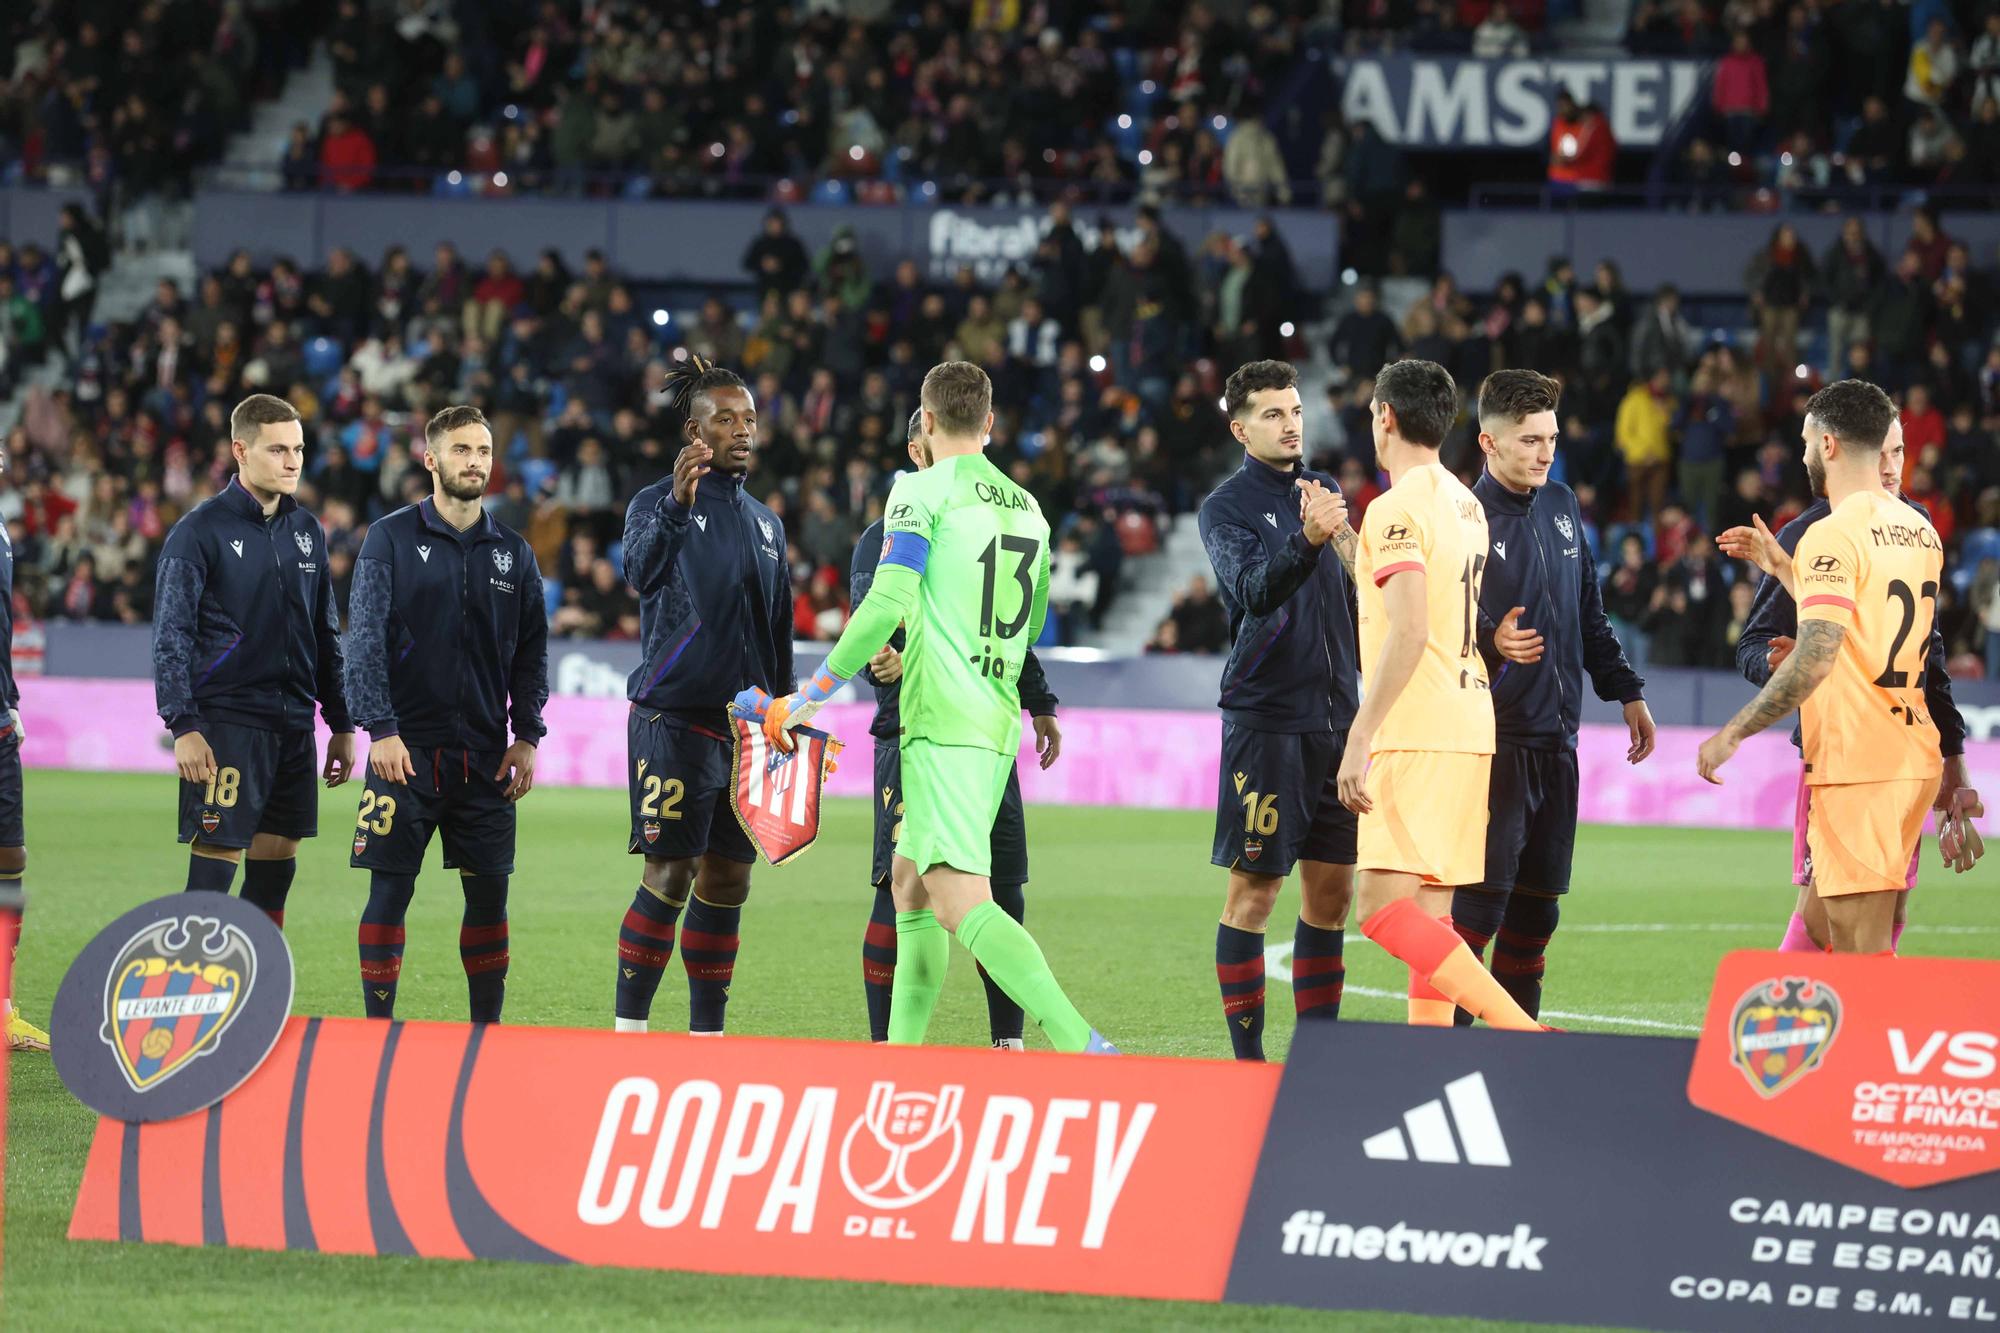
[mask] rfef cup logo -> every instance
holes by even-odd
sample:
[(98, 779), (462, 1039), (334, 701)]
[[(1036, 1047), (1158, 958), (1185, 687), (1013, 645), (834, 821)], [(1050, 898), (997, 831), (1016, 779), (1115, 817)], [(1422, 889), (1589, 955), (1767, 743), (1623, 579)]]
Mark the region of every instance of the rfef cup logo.
[(263, 911), (228, 894), (176, 893), (126, 912), (89, 942), (65, 975), (52, 1013), (52, 1052), (58, 1073), (72, 1094), (104, 1116), (130, 1121), (157, 1121), (182, 1117), (214, 1104), (242, 1083), (269, 1054), (289, 1014), (293, 991), (293, 965), (285, 938)]
[(1765, 980), (1744, 993), (1733, 1008), (1730, 1023), (1732, 1060), (1762, 1097), (1777, 1097), (1819, 1066), (1838, 1033), (1842, 1007), (1837, 993), (1826, 982), (1795, 976)]
[[(958, 1121), (965, 1090), (962, 1085), (946, 1084), (937, 1093), (897, 1092), (894, 1082), (878, 1081), (870, 1087), (863, 1114), (850, 1125), (842, 1142), (840, 1165), (844, 1184), (860, 1203), (887, 1210), (907, 1208), (931, 1196), (954, 1174), (963, 1149), (963, 1132)], [(871, 1142), (861, 1139), (864, 1127)], [(949, 1146), (940, 1142), (949, 1135)]]

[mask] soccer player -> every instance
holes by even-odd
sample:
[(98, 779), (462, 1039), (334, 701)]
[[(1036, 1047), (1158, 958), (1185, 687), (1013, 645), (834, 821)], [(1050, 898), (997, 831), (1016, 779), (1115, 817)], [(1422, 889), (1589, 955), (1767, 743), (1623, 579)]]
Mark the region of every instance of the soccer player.
[(969, 362), (933, 366), (921, 388), (922, 429), (934, 466), (899, 479), (887, 500), (885, 543), (875, 582), (822, 667), (802, 691), (770, 701), (746, 690), (738, 706), (764, 715), (764, 728), (776, 746), (788, 747), (787, 729), (807, 722), (839, 687), (861, 669), (907, 617), (908, 639), (903, 664), (901, 763), (906, 810), (892, 870), (898, 941), (888, 1040), (901, 1045), (922, 1042), (947, 970), (950, 931), (1063, 1052), (1113, 1052), (1062, 993), (1033, 937), (995, 903), (989, 883), (992, 831), (1019, 745), (1021, 705), (1017, 687), (1026, 647), (1039, 635), (1046, 611), (1050, 532), (1034, 498), (1007, 478), (981, 452), (992, 425), (992, 385), (985, 372)]
[(186, 889), (227, 892), (247, 849), (242, 897), (265, 910), (281, 927), (300, 840), (316, 836), (314, 702), (332, 731), (322, 774), (329, 789), (344, 784), (353, 770), (356, 746), (343, 691), (342, 648), (322, 525), (295, 500), (305, 452), (298, 411), (284, 399), (257, 393), (241, 401), (230, 415), (231, 450), (239, 470), (224, 489), (179, 520), (166, 538), (158, 569), (152, 647), (157, 709), (172, 733), (179, 776), (179, 842), (192, 844)]
[(1806, 828), (1813, 889), (1825, 909), (1831, 949), (1838, 953), (1891, 954), (1896, 900), (1907, 887), (1909, 862), (1942, 777), (1939, 729), (1924, 706), (1922, 679), (1943, 566), (1942, 545), (1933, 526), (1882, 485), (1880, 453), (1896, 420), (1896, 408), (1882, 390), (1861, 380), (1843, 380), (1822, 388), (1807, 403), (1803, 432), (1808, 473), (1831, 512), (1801, 535), (1790, 574), (1799, 617), (1797, 643), (1751, 702), (1699, 748), (1697, 770), (1711, 783), (1744, 739), (1799, 709), (1810, 797)]
[[(1751, 528), (1733, 528), (1717, 536), (1717, 545), (1725, 554), (1750, 561), (1764, 571), (1736, 652), (1739, 670), (1751, 684), (1762, 687), (1796, 646), (1797, 604), (1786, 587), (1792, 576), (1792, 555), (1806, 531), (1831, 511), (1824, 494), (1773, 536), (1758, 517)], [(1926, 647), (1922, 684), (1926, 706), (1939, 731), (1942, 774), (1933, 806), (1942, 816), (1968, 819), (1984, 813), (1977, 792), (1971, 788), (1963, 752), (1966, 726), (1954, 700), (1941, 632), (1934, 623)], [(1824, 905), (1813, 891), (1807, 829), (1812, 787), (1802, 758), (1795, 813), (1792, 881), (1799, 889), (1798, 902), (1779, 947), (1781, 951), (1824, 951), (1828, 940)], [(1882, 487), (1890, 496), (1900, 496), (1905, 447), (1900, 420), (1891, 423), (1878, 456)], [(1891, 948), (1898, 946), (1907, 915), (1907, 891), (1915, 887), (1921, 848), (1913, 849), (1903, 894), (1898, 894)], [(1928, 520), (1925, 507), (1904, 497), (1904, 502)], [(1802, 745), (1800, 727), (1794, 726), (1791, 739), (1795, 747)], [(1957, 867), (1961, 872), (1978, 859), (1975, 853)]]
[(645, 857), (641, 882), (619, 931), (615, 1029), (643, 1033), (685, 909), (681, 946), (690, 997), (689, 1031), (697, 1035), (721, 1034), (739, 943), (739, 926), (756, 852), (733, 813), (730, 698), (750, 686), (781, 693), (794, 689), (791, 582), (782, 520), (745, 490), (757, 443), (757, 406), (740, 376), (694, 355), (676, 369), (666, 390), (687, 407), (683, 444), (670, 477), (642, 489), (628, 506), (623, 541), (625, 578), (641, 598), (642, 660), (628, 680), (629, 851)]
[[(1547, 946), (1557, 926), (1561, 898), (1569, 889), (1579, 797), (1577, 744), (1584, 673), (1599, 699), (1621, 703), (1629, 735), (1627, 762), (1637, 765), (1654, 751), (1656, 728), (1643, 697), (1643, 681), (1626, 660), (1605, 613), (1578, 502), (1567, 486), (1550, 480), (1558, 433), (1559, 382), (1530, 369), (1507, 369), (1490, 374), (1480, 386), (1477, 411), (1485, 470), (1473, 488), (1486, 514), (1491, 558), (1485, 566), (1480, 595), (1482, 618), (1495, 623), (1494, 640), (1531, 633), (1536, 661), (1503, 661), (1492, 684), (1496, 745), (1490, 778), (1483, 881), (1457, 886), (1450, 903), (1453, 927), (1478, 958), (1493, 946), (1492, 973), (1524, 1011), (1539, 1016)], [(1436, 1021), (1438, 1002), (1424, 1000), (1418, 1015)], [(1469, 1024), (1471, 1015), (1457, 1009), (1456, 1019)], [(1534, 629), (1521, 630), (1524, 614)]]
[[(19, 692), (12, 668), (13, 615), (12, 604), (14, 553), (4, 522), (0, 522), (0, 884), (22, 889), (26, 863), (23, 809), (23, 779), (19, 748), (25, 737), (19, 706)], [(28, 1021), (16, 1008), (11, 994), (0, 998), (6, 1044), (8, 1051), (48, 1051), (48, 1034)], [(0, 450), (0, 471), (4, 471), (8, 460)]]
[(464, 903), (459, 945), (473, 1023), (500, 1021), (509, 961), (507, 899), (514, 858), (517, 801), (531, 789), (547, 693), (547, 624), (542, 582), (533, 550), (522, 537), (484, 513), (482, 500), (493, 468), (492, 430), (476, 406), (447, 406), (426, 424), (424, 465), (433, 477), (433, 496), (372, 523), (353, 573), (345, 682), (356, 720), (370, 733), (366, 787), (361, 799), (350, 865), (370, 870), (369, 895), (358, 930), (364, 1008), (368, 1017), (393, 1018), (405, 939), (405, 918), (432, 834), (442, 833), (446, 867), (459, 870)]
[[(875, 689), (878, 709), (870, 730), (874, 740), (873, 863), (874, 900), (863, 946), (864, 985), (871, 1041), (887, 1042), (896, 957), (896, 913), (890, 885), (893, 859), (904, 810), (898, 737), (901, 729), (899, 698), (905, 636), (900, 629), (860, 673)], [(1028, 867), (1024, 811), (1017, 771), (1011, 770), (991, 834), (993, 900), (1016, 922), (1023, 921)], [(1024, 656), (1019, 683), (1020, 697), (1032, 720), (1041, 767), (1046, 770), (1060, 755), (1061, 732), (1054, 713), (1059, 701), (1048, 689), (1046, 676), (1031, 648)], [(1000, 1050), (1024, 1050), (1022, 1010), (981, 967), (993, 1047)], [(851, 562), (851, 605), (860, 606), (874, 582), (884, 539), (883, 524), (877, 520), (860, 537)], [(933, 462), (919, 408), (910, 416), (905, 443), (914, 466), (921, 471)]]
[(1452, 886), (1483, 881), (1488, 779), (1496, 734), (1487, 667), (1478, 645), (1477, 614), (1488, 541), (1485, 513), (1477, 497), (1440, 465), (1439, 449), (1458, 412), (1457, 390), (1448, 372), (1433, 362), (1405, 358), (1381, 369), (1369, 407), (1377, 461), (1392, 483), (1366, 510), (1356, 566), (1360, 597), (1359, 631), (1365, 688), (1337, 774), (1340, 800), (1359, 817), (1356, 901), (1363, 932), (1410, 968), (1410, 999), (1454, 1003), (1496, 1027), (1534, 1030), (1540, 1027), (1487, 972), (1445, 921)]
[(1216, 933), (1215, 960), (1225, 1024), (1237, 1060), (1262, 1060), (1265, 1011), (1265, 930), (1285, 878), (1296, 864), (1301, 881), (1292, 966), (1295, 1007), (1299, 1021), (1337, 1019), (1344, 983), (1344, 929), (1353, 888), (1357, 817), (1340, 802), (1334, 780), (1357, 703), (1357, 660), (1353, 568), (1358, 537), (1347, 524), (1344, 498), (1331, 478), (1303, 469), (1303, 410), (1293, 366), (1270, 360), (1245, 363), (1227, 379), (1224, 397), (1231, 433), (1246, 453), (1241, 468), (1214, 489), (1199, 509), (1200, 531), (1230, 620), (1232, 645), (1221, 679), (1222, 738), (1212, 863), (1228, 871), (1225, 903)]

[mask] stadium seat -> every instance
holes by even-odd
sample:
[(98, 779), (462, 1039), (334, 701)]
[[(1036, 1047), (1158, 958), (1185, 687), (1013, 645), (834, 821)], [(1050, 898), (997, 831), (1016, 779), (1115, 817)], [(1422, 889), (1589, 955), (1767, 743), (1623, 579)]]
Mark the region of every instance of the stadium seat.
[(850, 192), (846, 182), (836, 178), (829, 178), (816, 183), (811, 194), (811, 202), (825, 204), (842, 204), (848, 202)]

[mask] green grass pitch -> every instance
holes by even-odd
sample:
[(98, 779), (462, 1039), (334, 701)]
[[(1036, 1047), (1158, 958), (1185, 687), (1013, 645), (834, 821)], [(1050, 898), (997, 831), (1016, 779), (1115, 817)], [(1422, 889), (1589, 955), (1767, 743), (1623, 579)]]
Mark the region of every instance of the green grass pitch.
[[(46, 1056), (14, 1056), (6, 1176), (4, 1315), (12, 1328), (115, 1327), (139, 1311), (177, 1311), (218, 1327), (622, 1328), (666, 1321), (693, 1327), (1164, 1329), (1486, 1330), (1494, 1323), (680, 1274), (73, 1243), (64, 1237), (94, 1122), (60, 1086)], [(1223, 874), (1207, 865), (1211, 821), (1205, 813), (1032, 808), (1028, 924), (1082, 1012), (1129, 1052), (1222, 1058), (1228, 1052), (1211, 965)], [(1551, 957), (1546, 1007), (1568, 1029), (1692, 1033), (1717, 959), (1730, 948), (1775, 946), (1793, 901), (1785, 835), (1589, 827), (1579, 836), (1574, 889)], [(63, 970), (90, 936), (123, 909), (183, 886), (185, 855), (172, 844), (173, 784), (162, 778), (35, 771), (27, 777), (30, 912), (16, 990), (28, 1015), (43, 1020)], [(514, 895), (509, 1022), (598, 1027), (609, 1025), (615, 933), (639, 868), (624, 852), (625, 802), (620, 792), (541, 789), (524, 803)], [(757, 871), (730, 1010), (732, 1031), (865, 1040), (859, 953), (868, 904), (868, 811), (862, 801), (830, 802), (821, 842), (793, 867)], [(358, 785), (323, 794), (322, 837), (306, 846), (287, 912), (300, 1014), (360, 1014), (354, 940), (366, 878), (345, 865)], [(413, 908), (398, 1010), (404, 1018), (461, 1020), (465, 1001), (455, 939), (460, 899), (434, 848)], [(1928, 864), (1904, 952), (1993, 957), (2000, 949), (1989, 869), (1949, 881)], [(1403, 978), (1389, 957), (1351, 931), (1345, 1018), (1400, 1022)], [(959, 955), (932, 1033), (940, 1043), (985, 1044), (985, 1006), (973, 967)], [(1292, 1027), (1286, 986), (1271, 980), (1269, 1047), (1281, 1057)], [(656, 1028), (685, 1021), (685, 981), (677, 965), (662, 986)], [(1289, 938), (1290, 891), (1273, 921), (1273, 942)]]

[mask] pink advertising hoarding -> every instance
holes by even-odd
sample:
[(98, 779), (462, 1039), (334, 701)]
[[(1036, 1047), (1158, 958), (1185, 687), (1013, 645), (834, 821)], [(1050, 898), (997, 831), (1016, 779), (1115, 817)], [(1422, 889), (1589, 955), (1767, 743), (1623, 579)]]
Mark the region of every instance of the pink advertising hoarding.
[[(1679, 726), (1661, 729), (1658, 753), (1638, 768), (1624, 764), (1627, 736), (1622, 727), (1587, 725), (1580, 739), (1582, 821), (1598, 823), (1757, 828), (1790, 828), (1799, 762), (1782, 732), (1752, 737), (1725, 771), (1726, 786), (1704, 784), (1693, 764), (1703, 731)], [(1075, 709), (1062, 712), (1063, 755), (1050, 771), (1035, 766), (1032, 735), (1024, 729), (1022, 784), (1027, 800), (1042, 804), (1209, 810), (1215, 799), (1220, 722), (1215, 714), (1133, 709)], [(44, 678), (25, 681), (23, 762), (29, 767), (172, 773), (170, 741), (154, 712), (151, 685), (144, 681)], [(550, 732), (539, 752), (537, 779), (542, 785), (624, 787), (627, 704), (621, 699), (552, 697), (545, 713)], [(834, 795), (867, 796), (871, 783), (870, 704), (835, 703), (816, 720), (849, 746), (827, 790)], [(1975, 786), (2000, 791), (2000, 742), (1971, 742), (1967, 745)]]

